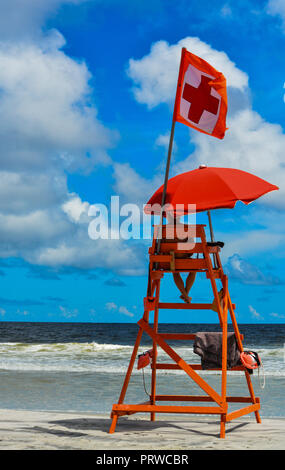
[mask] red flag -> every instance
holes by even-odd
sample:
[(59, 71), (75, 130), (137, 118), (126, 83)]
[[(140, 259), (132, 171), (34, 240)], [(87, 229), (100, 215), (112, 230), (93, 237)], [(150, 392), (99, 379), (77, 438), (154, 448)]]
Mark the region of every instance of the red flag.
[(174, 111), (174, 120), (182, 123), (199, 131), (218, 138), (223, 139), (226, 129), (227, 99), (226, 84), (226, 80), (222, 73), (217, 70), (204, 60), (183, 48), (181, 58)]

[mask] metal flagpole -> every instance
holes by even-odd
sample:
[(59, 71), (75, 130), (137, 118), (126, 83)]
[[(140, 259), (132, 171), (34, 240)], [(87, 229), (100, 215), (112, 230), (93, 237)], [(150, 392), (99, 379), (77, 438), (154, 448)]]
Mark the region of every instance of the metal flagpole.
[(174, 136), (175, 124), (175, 118), (176, 114), (177, 102), (178, 91), (181, 86), (181, 80), (182, 68), (183, 58), (187, 48), (182, 48), (181, 55), (180, 65), (178, 77), (176, 94), (173, 115), (172, 124), (169, 142), (168, 152), (164, 183), (162, 198), (161, 203), (161, 208), (160, 221), (158, 233), (158, 241), (156, 249), (157, 255), (160, 251), (160, 249), (162, 234), (163, 213), (163, 209), (166, 200), (167, 186), (169, 174), (170, 164), (172, 152)]
[(174, 136), (175, 125), (175, 121), (173, 118), (170, 137), (168, 151), (167, 161), (165, 175), (163, 191), (161, 203), (161, 207), (160, 220), (158, 234), (158, 240), (156, 252), (159, 253), (160, 251), (160, 247), (162, 235), (163, 213), (163, 208), (165, 204), (166, 198), (167, 186), (169, 175), (170, 164), (172, 152)]

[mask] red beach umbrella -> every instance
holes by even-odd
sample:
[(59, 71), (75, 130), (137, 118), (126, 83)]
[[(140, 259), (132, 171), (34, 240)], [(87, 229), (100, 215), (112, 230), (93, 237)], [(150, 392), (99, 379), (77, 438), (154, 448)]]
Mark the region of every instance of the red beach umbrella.
[[(197, 169), (178, 175), (168, 180), (165, 204), (171, 204), (176, 214), (181, 215), (188, 213), (188, 204), (196, 204), (196, 212), (220, 208), (234, 208), (237, 201), (241, 201), (246, 205), (257, 199), (268, 192), (279, 189), (278, 187), (250, 173), (237, 169), (213, 167), (207, 167), (202, 165)], [(152, 196), (145, 207), (144, 212), (147, 214), (160, 214), (159, 206), (162, 200), (163, 184)], [(179, 208), (175, 211), (176, 204), (179, 204)], [(157, 207), (153, 207), (156, 203)]]

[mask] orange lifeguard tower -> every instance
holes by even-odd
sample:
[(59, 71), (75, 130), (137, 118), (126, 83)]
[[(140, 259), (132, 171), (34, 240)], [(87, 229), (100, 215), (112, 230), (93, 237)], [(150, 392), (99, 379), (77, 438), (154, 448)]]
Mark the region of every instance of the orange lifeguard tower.
[[(149, 250), (149, 274), (147, 295), (144, 299), (144, 315), (138, 323), (139, 330), (118, 402), (112, 406), (110, 433), (114, 432), (119, 417), (140, 412), (150, 413), (151, 421), (155, 420), (155, 413), (175, 413), (220, 415), (220, 437), (225, 438), (225, 427), (226, 423), (254, 411), (257, 423), (261, 422), (259, 414), (260, 404), (260, 399), (255, 396), (249, 372), (243, 365), (234, 366), (231, 370), (244, 371), (249, 392), (249, 396), (227, 396), (227, 356), (228, 316), (230, 316), (239, 352), (243, 352), (242, 337), (239, 331), (235, 316), (235, 307), (232, 303), (228, 289), (228, 280), (223, 270), (219, 254), (220, 246), (215, 243), (207, 243), (204, 225), (193, 225), (187, 226), (188, 237), (194, 239), (194, 243), (180, 243), (176, 241), (170, 242), (165, 236), (165, 229), (170, 225), (154, 226), (153, 243)], [(160, 303), (160, 285), (165, 273), (174, 273), (197, 272), (205, 273), (211, 284), (222, 334), (222, 367), (214, 370), (221, 370), (221, 388), (219, 393), (207, 383), (198, 373), (203, 367), (198, 364), (189, 364), (168, 345), (167, 340), (182, 340), (187, 341), (195, 339), (195, 334), (189, 333), (163, 333), (158, 331), (158, 318), (160, 309), (169, 309), (212, 310), (212, 303)], [(137, 355), (143, 331), (153, 340), (152, 377), (150, 400), (139, 404), (125, 404), (124, 400)], [(160, 395), (156, 393), (157, 371), (163, 369), (182, 370), (206, 393), (203, 395)], [(168, 363), (158, 363), (157, 358), (157, 350), (158, 346), (168, 355), (172, 362)], [(205, 406), (173, 405), (160, 405), (164, 402), (204, 402)], [(228, 411), (228, 403), (242, 403), (246, 406), (232, 412)], [(160, 242), (159, 255), (157, 252), (158, 230), (162, 230), (162, 238)], [(221, 300), (218, 292), (217, 281), (221, 282), (223, 295)], [(153, 321), (150, 325), (150, 312), (153, 312)], [(197, 258), (192, 258), (193, 254), (197, 254)]]

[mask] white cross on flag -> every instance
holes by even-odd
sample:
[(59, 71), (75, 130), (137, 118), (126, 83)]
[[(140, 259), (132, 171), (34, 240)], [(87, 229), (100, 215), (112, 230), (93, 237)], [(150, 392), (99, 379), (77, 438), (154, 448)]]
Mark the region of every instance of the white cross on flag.
[(176, 96), (174, 111), (174, 120), (181, 122), (199, 131), (221, 139), (224, 137), (226, 129), (227, 99), (226, 86), (226, 80), (222, 73), (218, 71), (205, 61), (199, 57), (189, 52), (184, 47), (182, 51)]

